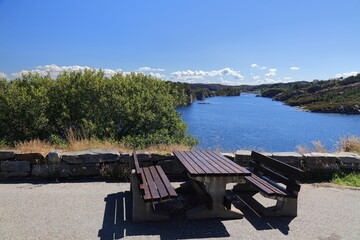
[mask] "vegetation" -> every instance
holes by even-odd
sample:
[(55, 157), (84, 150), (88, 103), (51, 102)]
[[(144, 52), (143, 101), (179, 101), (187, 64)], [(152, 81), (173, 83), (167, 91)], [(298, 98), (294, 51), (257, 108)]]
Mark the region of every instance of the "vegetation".
[(331, 181), (332, 182), (341, 185), (347, 186), (351, 186), (360, 187), (360, 172), (353, 172), (349, 173), (339, 172), (335, 174), (334, 175)]
[(198, 142), (195, 138), (187, 134), (187, 126), (176, 111), (176, 107), (186, 103), (186, 96), (184, 91), (177, 87), (163, 81), (147, 75), (134, 73), (127, 75), (119, 73), (109, 78), (105, 77), (103, 71), (87, 70), (81, 72), (62, 72), (54, 82), (49, 75), (44, 77), (37, 74), (30, 73), (11, 81), (0, 79), (0, 143), (10, 145), (20, 141), (26, 141), (34, 139), (44, 140), (54, 145), (65, 144), (69, 130), (77, 132), (78, 139), (84, 139), (114, 142), (119, 142), (129, 147), (143, 148), (150, 145), (159, 145), (179, 144), (192, 146)]
[(347, 78), (332, 79), (325, 81), (300, 82), (284, 84), (264, 85), (257, 86), (252, 88), (248, 88), (248, 90), (259, 91), (263, 97), (269, 97), (275, 100), (283, 101), (290, 106), (299, 106), (308, 110), (315, 112), (341, 113), (352, 114), (360, 114), (360, 73), (356, 76), (352, 76)]

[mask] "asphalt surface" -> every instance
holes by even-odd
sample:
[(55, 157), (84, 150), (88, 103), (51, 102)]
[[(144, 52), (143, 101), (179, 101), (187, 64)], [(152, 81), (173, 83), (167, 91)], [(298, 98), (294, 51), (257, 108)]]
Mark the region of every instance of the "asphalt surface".
[[(94, 182), (90, 183), (58, 183), (34, 184), (14, 183), (0, 184), (0, 239), (153, 239), (189, 239), (193, 238), (210, 239), (312, 239), (326, 240), (360, 239), (360, 191), (358, 190), (310, 185), (303, 184), (299, 197), (299, 212), (297, 218), (268, 218), (262, 217), (253, 212), (244, 204), (241, 208), (244, 214), (244, 219), (223, 221), (213, 220), (189, 221), (180, 216), (166, 222), (144, 223), (135, 224), (131, 222), (131, 195), (128, 191), (130, 187), (128, 183), (115, 183)], [(269, 201), (264, 201), (265, 205)]]

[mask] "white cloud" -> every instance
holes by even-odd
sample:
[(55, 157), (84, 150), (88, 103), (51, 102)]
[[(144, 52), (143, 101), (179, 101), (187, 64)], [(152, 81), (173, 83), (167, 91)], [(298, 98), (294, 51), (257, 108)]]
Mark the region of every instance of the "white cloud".
[(254, 75), (252, 76), (253, 80), (257, 80), (256, 81), (260, 79), (260, 76), (258, 75)]
[(290, 67), (290, 70), (299, 70), (300, 68), (301, 67), (297, 67), (293, 66), (295, 67)]
[(161, 71), (165, 71), (165, 69), (159, 68), (144, 67), (141, 67), (137, 70), (140, 71), (144, 72), (149, 71), (154, 71), (152, 72)]
[[(98, 68), (93, 68), (86, 66), (73, 65), (71, 66), (58, 66), (54, 64), (50, 64), (52, 65), (44, 65), (36, 66), (35, 69), (29, 70), (23, 70), (21, 71), (16, 73), (12, 73), (12, 76), (17, 77), (21, 77), (23, 73), (24, 74), (31, 73), (37, 73), (41, 75), (41, 76), (45, 76), (49, 73), (51, 78), (54, 79), (60, 74), (64, 71), (82, 71), (86, 69), (93, 69), (97, 71), (101, 70)], [(110, 77), (119, 72), (123, 72), (123, 74), (129, 74), (129, 72), (124, 72), (120, 69), (112, 70), (114, 69), (102, 69), (103, 72), (104, 70), (104, 74), (106, 77)]]
[(264, 75), (267, 77), (272, 77), (277, 75), (277, 69), (269, 69), (269, 72)]
[(7, 74), (6, 74), (2, 72), (0, 72), (0, 78), (7, 78)]
[(359, 74), (360, 74), (360, 72), (352, 71), (354, 72), (343, 73), (339, 73), (335, 75), (335, 78), (339, 78), (342, 77), (347, 78), (345, 77), (355, 76)]
[(182, 71), (178, 71), (171, 73), (172, 77), (179, 80), (186, 80), (203, 79), (206, 77), (215, 77), (220, 76), (218, 77), (227, 76), (231, 76), (235, 79), (241, 79), (245, 78), (239, 73), (241, 72), (228, 68), (224, 68), (224, 69), (208, 71), (199, 70), (195, 71), (190, 70)]
[(251, 67), (256, 69), (263, 70), (267, 69), (267, 67), (258, 65), (259, 64), (253, 63), (255, 64), (251, 64)]

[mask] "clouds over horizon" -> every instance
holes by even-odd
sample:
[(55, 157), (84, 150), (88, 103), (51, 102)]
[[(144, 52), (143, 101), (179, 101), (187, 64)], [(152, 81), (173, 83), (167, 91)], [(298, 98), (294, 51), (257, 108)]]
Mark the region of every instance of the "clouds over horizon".
[(6, 74), (2, 72), (0, 72), (0, 78), (7, 78), (7, 74)]
[(356, 76), (356, 75), (360, 74), (360, 72), (354, 71), (350, 72), (344, 73), (339, 73), (335, 75), (335, 78), (339, 78), (343, 77), (344, 78), (352, 76)]
[(151, 71), (154, 72), (161, 71), (165, 71), (165, 69), (159, 68), (144, 67), (140, 67), (138, 70), (138, 71), (145, 72)]
[(221, 81), (232, 82), (228, 80), (224, 80), (222, 77), (226, 76), (230, 76), (234, 79), (239, 80), (245, 79), (244, 78), (240, 73), (240, 71), (237, 71), (227, 67), (227, 68), (222, 69), (218, 70), (205, 71), (201, 70), (191, 71), (193, 70), (180, 71), (172, 72), (171, 75), (171, 79), (178, 80), (189, 81), (196, 80), (200, 80), (206, 78), (210, 78), (219, 77), (221, 78), (217, 79)]

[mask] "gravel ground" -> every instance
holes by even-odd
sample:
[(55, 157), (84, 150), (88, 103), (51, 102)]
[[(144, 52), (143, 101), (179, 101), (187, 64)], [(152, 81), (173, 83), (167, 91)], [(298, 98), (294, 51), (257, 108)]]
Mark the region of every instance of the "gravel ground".
[[(360, 239), (360, 191), (355, 189), (341, 188), (325, 185), (303, 185), (299, 197), (299, 212), (297, 218), (265, 218), (258, 215), (253, 212), (243, 204), (240, 208), (243, 212), (245, 217), (239, 220), (222, 221), (218, 220), (190, 221), (183, 218), (180, 213), (169, 221), (165, 222), (132, 224), (130, 220), (131, 196), (129, 192), (129, 184), (119, 183), (90, 182), (92, 183), (73, 183), (35, 184), (13, 183), (0, 184), (0, 239), (118, 239), (122, 238), (137, 239), (187, 239), (191, 238), (232, 239), (313, 239), (325, 240)], [(181, 201), (185, 201), (187, 197), (181, 197)], [(264, 205), (269, 203), (265, 200)]]

